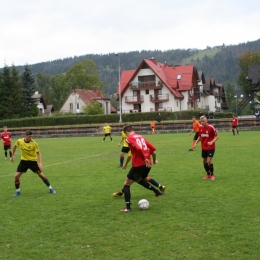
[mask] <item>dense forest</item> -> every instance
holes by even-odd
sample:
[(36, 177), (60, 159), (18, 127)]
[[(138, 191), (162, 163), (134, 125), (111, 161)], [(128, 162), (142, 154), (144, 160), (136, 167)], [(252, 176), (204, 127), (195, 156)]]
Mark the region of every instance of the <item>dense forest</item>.
[[(236, 83), (239, 72), (239, 65), (238, 67), (239, 56), (244, 53), (250, 51), (252, 52), (260, 50), (260, 39), (255, 41), (228, 46), (223, 45), (214, 47), (209, 47), (205, 50), (187, 49), (188, 50), (181, 49), (162, 51), (158, 50), (150, 51), (135, 51), (124, 53), (119, 53), (121, 70), (129, 70), (136, 69), (143, 59), (148, 59), (154, 57), (159, 62), (167, 62), (168, 65), (183, 65), (189, 63), (194, 64), (198, 70), (203, 70), (205, 77), (214, 77), (217, 83), (224, 83), (228, 81)], [(33, 74), (41, 73), (44, 74), (55, 75), (66, 72), (74, 65), (78, 62), (87, 59), (92, 60), (96, 63), (99, 79), (103, 84), (102, 88), (105, 94), (110, 95), (115, 93), (118, 83), (118, 58), (113, 52), (108, 54), (89, 54), (40, 63), (29, 65)], [(18, 71), (22, 72), (24, 67), (22, 66), (16, 66)], [(213, 56), (209, 54), (213, 50), (215, 51)]]

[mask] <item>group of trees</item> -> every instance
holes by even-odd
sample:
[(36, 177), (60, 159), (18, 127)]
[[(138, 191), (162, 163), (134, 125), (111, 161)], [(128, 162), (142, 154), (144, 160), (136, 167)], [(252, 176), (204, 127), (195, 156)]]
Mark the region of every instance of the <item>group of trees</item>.
[[(102, 89), (103, 83), (99, 81), (99, 77), (97, 71), (97, 67), (94, 61), (90, 60), (82, 60), (69, 68), (67, 72), (54, 75), (46, 74), (39, 72), (34, 76), (29, 66), (25, 64), (23, 71), (18, 71), (14, 64), (10, 68), (6, 65), (0, 73), (0, 119), (20, 118), (23, 117), (37, 116), (39, 112), (37, 106), (38, 100), (32, 97), (37, 90), (43, 97), (46, 104), (52, 104), (58, 111), (70, 93), (72, 88), (89, 89)], [(96, 104), (93, 103), (88, 110), (85, 111), (88, 113), (101, 113), (102, 109), (96, 107)]]
[(24, 66), (24, 70), (20, 76), (19, 73), (15, 66), (9, 67), (6, 64), (2, 71), (0, 74), (0, 119), (4, 119), (17, 118), (23, 117), (34, 116), (38, 114), (38, 109), (36, 104), (37, 100), (32, 97), (36, 89), (35, 80), (30, 68), (28, 65)]
[(90, 60), (83, 60), (70, 67), (67, 72), (61, 73), (54, 75), (38, 72), (36, 75), (37, 89), (43, 96), (47, 104), (52, 104), (56, 110), (59, 110), (62, 105), (70, 93), (72, 88), (87, 89), (102, 89), (103, 83), (99, 81), (99, 76), (97, 71), (97, 67), (94, 61)]

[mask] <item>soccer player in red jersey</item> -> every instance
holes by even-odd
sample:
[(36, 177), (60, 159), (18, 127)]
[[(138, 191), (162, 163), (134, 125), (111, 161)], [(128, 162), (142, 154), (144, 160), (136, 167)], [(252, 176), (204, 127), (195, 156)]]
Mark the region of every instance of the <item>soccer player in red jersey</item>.
[(135, 133), (131, 125), (126, 125), (123, 130), (127, 136), (126, 140), (129, 146), (132, 156), (132, 167), (127, 175), (124, 184), (124, 195), (126, 206), (127, 207), (121, 210), (123, 212), (130, 212), (131, 208), (130, 197), (131, 197), (130, 190), (130, 186), (135, 182), (150, 190), (154, 191), (156, 197), (157, 196), (164, 194), (155, 188), (150, 184), (146, 180), (147, 177), (151, 168), (151, 160), (150, 156), (156, 149), (152, 144), (147, 141), (144, 137), (140, 135)]
[[(159, 183), (154, 179), (148, 176), (147, 176), (146, 180), (153, 185), (153, 186), (158, 187), (161, 192), (164, 192), (166, 188), (166, 186), (162, 185)], [(125, 170), (128, 164), (131, 160), (132, 159), (132, 155), (130, 151), (129, 151), (127, 159), (125, 163), (123, 164), (122, 168)], [(120, 191), (113, 193), (113, 196), (116, 197), (122, 196), (124, 193), (124, 186)], [(156, 152), (154, 151), (151, 155), (153, 159), (153, 164), (157, 164), (158, 162), (158, 160), (156, 158)]]
[(235, 135), (235, 128), (238, 136), (239, 131), (238, 130), (238, 119), (236, 115), (234, 113), (231, 123), (233, 135)]
[(208, 179), (215, 180), (213, 163), (212, 160), (215, 150), (215, 143), (218, 139), (219, 138), (218, 134), (216, 130), (212, 125), (208, 124), (208, 120), (205, 116), (201, 116), (200, 119), (201, 125), (199, 129), (198, 138), (195, 143), (194, 148), (200, 140), (201, 141), (202, 153), (204, 168), (207, 174), (204, 178), (204, 179)]
[(7, 126), (4, 126), (3, 128), (4, 132), (1, 133), (1, 140), (2, 140), (4, 145), (4, 149), (5, 159), (7, 159), (7, 153), (9, 150), (10, 161), (12, 156), (11, 147), (11, 137), (12, 137), (10, 132), (7, 131)]

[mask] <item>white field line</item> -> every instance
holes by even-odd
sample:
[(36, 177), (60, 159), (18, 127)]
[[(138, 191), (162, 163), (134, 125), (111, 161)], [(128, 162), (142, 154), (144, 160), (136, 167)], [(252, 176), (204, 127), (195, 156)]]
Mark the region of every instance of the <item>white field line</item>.
[[(96, 157), (100, 157), (107, 156), (113, 154), (118, 154), (118, 152), (114, 153), (99, 154), (90, 156), (86, 156), (86, 157), (79, 158), (72, 160), (65, 161), (47, 165), (43, 165), (44, 167), (43, 166), (43, 171), (44, 173), (44, 169), (49, 167), (58, 166), (60, 165), (69, 163), (78, 161), (86, 159), (88, 159)], [(14, 175), (15, 171), (9, 174), (4, 175), (0, 175), (0, 177), (6, 177)]]

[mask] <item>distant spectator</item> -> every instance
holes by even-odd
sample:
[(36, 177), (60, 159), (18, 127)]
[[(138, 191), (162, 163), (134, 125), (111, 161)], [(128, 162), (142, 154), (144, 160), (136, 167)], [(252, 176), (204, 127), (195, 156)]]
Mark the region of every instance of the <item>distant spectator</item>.
[(209, 113), (209, 119), (214, 119), (214, 115), (212, 111)]
[(204, 115), (200, 110), (199, 114), (199, 118)]
[(258, 110), (255, 111), (255, 116), (258, 117), (260, 117), (260, 111)]
[(161, 118), (161, 114), (159, 113), (156, 119), (158, 122), (161, 122), (162, 116)]

